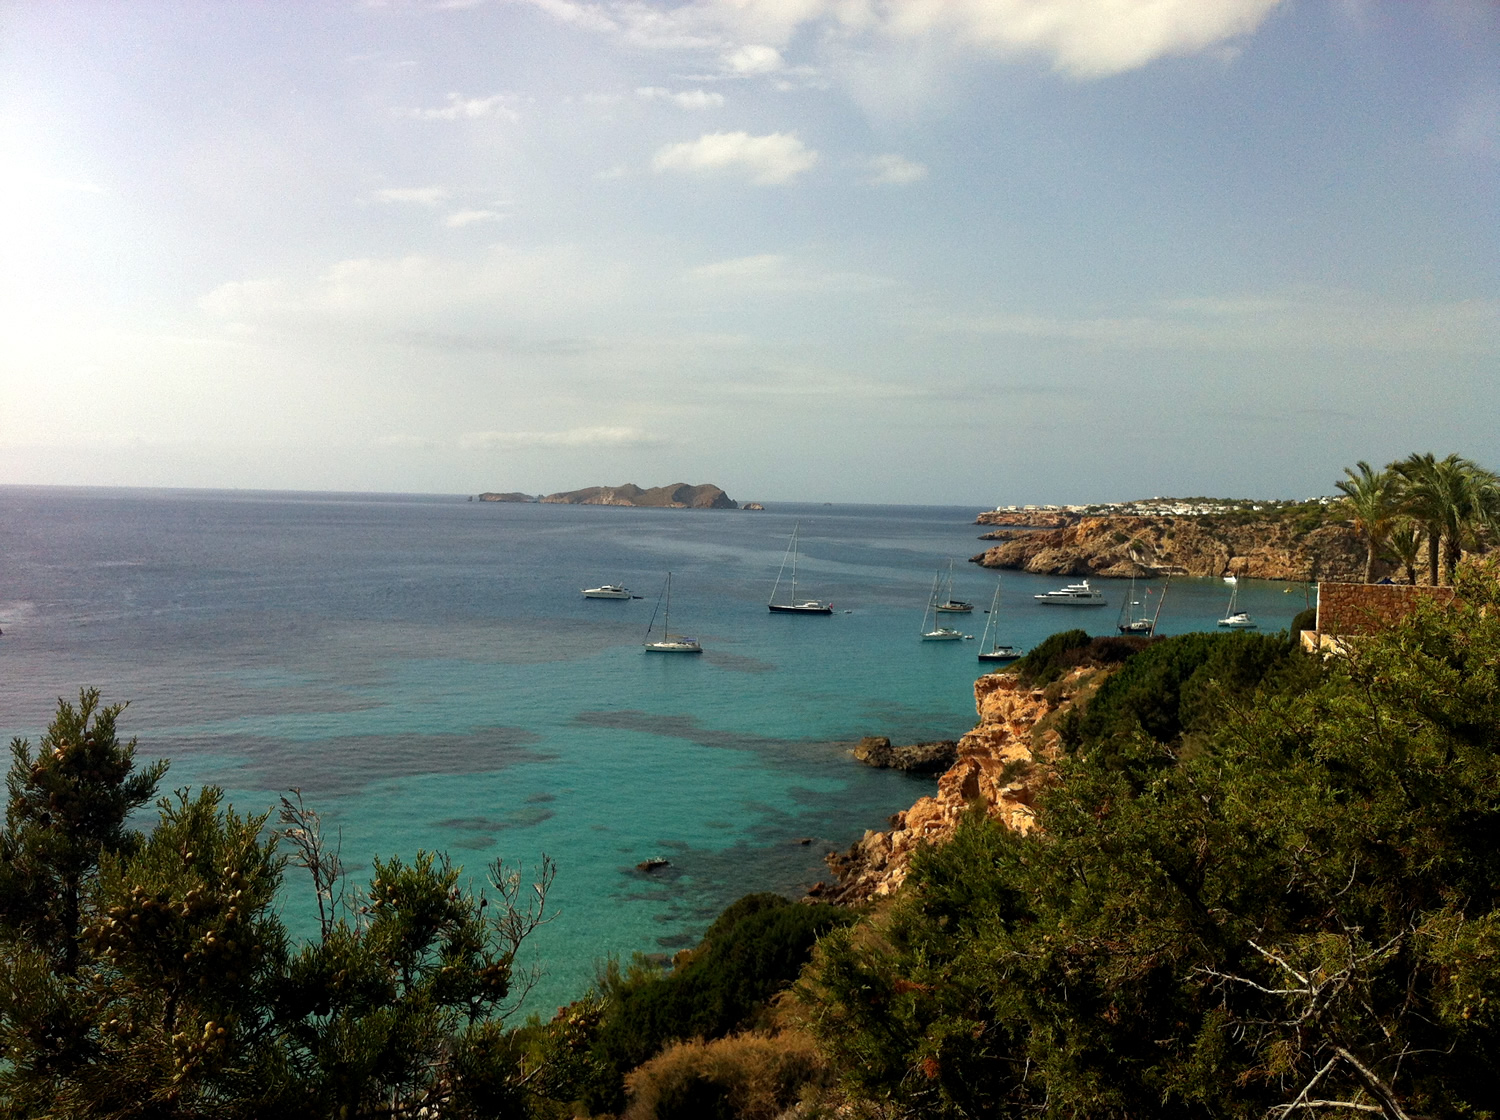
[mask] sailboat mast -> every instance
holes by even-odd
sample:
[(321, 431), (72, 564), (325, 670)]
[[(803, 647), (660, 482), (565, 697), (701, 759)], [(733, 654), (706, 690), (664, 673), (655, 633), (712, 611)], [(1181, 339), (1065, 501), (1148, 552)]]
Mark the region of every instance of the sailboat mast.
[(1159, 617), (1170, 583), (1171, 573), (1169, 572), (1159, 599), (1157, 608), (1152, 620), (1150, 635), (1154, 638)]
[(796, 587), (797, 579), (798, 541), (798, 535), (800, 528), (800, 522), (796, 522), (791, 540), (792, 562), (792, 582), (791, 603), (796, 604), (797, 600)]

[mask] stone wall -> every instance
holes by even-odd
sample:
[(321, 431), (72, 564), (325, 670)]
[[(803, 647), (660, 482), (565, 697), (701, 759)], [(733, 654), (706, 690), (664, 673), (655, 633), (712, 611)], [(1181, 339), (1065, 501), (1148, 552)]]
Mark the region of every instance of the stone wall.
[(1317, 630), (1318, 634), (1335, 637), (1368, 635), (1395, 624), (1413, 612), (1420, 601), (1433, 600), (1445, 604), (1452, 601), (1453, 588), (1384, 584), (1334, 583), (1319, 583)]

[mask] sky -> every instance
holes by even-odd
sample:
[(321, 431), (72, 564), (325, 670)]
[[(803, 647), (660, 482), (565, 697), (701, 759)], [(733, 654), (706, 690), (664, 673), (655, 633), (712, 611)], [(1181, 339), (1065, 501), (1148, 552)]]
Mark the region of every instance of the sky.
[(1500, 6), (1485, 0), (310, 0), (216, 2), (0, 0), (0, 483), (453, 493), (714, 482), (736, 499), (971, 504), (1108, 501), (1157, 495), (1300, 497), (1329, 493), (1347, 465), (1433, 450), (1500, 467)]

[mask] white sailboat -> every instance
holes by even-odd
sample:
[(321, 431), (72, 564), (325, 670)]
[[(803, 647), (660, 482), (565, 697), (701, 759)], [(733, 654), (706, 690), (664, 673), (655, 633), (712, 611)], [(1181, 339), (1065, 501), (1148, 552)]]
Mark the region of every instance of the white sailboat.
[[(934, 578), (933, 587), (928, 599), (924, 613), (920, 637), (921, 641), (950, 641), (963, 640), (969, 636), (955, 629), (935, 625), (935, 610), (938, 600), (941, 581), (941, 571)], [(933, 621), (929, 630), (929, 619)]]
[(648, 628), (643, 645), (644, 650), (648, 652), (679, 653), (703, 653), (702, 648), (697, 638), (674, 634), (670, 630), (671, 573), (667, 572), (663, 594), (658, 601), (658, 608), (664, 604), (662, 639), (651, 641), (656, 615), (655, 610)]
[(950, 557), (948, 565), (948, 575), (941, 601), (935, 602), (935, 611), (942, 613), (969, 613), (973, 611), (973, 604), (967, 601), (957, 600), (953, 597), (953, 561)]
[[(814, 599), (798, 600), (796, 586), (797, 580), (798, 538), (801, 522), (796, 522), (768, 604), (768, 610), (774, 613), (832, 615), (832, 603)], [(780, 583), (789, 561), (791, 565), (790, 596), (786, 603), (777, 602)]]
[(1259, 626), (1246, 611), (1237, 608), (1238, 581), (1234, 580), (1230, 598), (1225, 617), (1218, 620), (1218, 627), (1237, 629), (1249, 629), (1255, 628)]
[[(1012, 646), (999, 644), (999, 627), (995, 625), (1000, 601), (1001, 585), (998, 578), (992, 599), (992, 603), (981, 640), (981, 649), (976, 658), (982, 662), (1008, 662), (1016, 660), (1024, 655), (1024, 651)], [(996, 641), (991, 647), (989, 637), (992, 625), (995, 627)]]

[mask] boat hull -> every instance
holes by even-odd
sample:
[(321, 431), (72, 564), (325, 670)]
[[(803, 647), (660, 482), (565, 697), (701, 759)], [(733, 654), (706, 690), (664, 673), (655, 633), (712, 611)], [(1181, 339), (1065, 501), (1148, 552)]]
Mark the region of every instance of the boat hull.
[(773, 613), (809, 614), (818, 615), (831, 615), (833, 609), (831, 604), (806, 603), (804, 604), (768, 604), (768, 610)]
[(935, 610), (941, 613), (969, 613), (973, 611), (973, 604), (959, 601), (951, 601), (936, 605)]
[(696, 642), (663, 642), (645, 643), (643, 647), (646, 652), (699, 654), (703, 652), (702, 647)]
[(607, 600), (628, 600), (632, 598), (632, 594), (628, 589), (613, 587), (601, 587), (589, 589), (583, 589), (582, 593), (585, 598)]
[(933, 631), (924, 633), (920, 636), (922, 641), (954, 641), (963, 640), (966, 636), (960, 632), (946, 629), (940, 629)]
[(999, 647), (987, 652), (982, 652), (977, 655), (977, 659), (982, 662), (1011, 662), (1019, 659), (1024, 656), (1024, 652), (1010, 647)]

